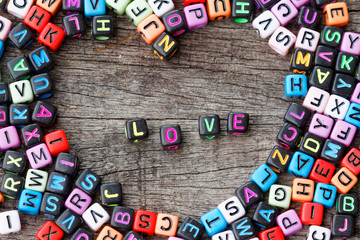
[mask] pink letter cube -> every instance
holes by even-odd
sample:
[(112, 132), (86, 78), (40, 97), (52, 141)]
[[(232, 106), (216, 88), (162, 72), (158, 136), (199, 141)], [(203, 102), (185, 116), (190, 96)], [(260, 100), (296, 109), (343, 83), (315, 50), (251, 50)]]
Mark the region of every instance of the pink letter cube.
[(291, 48), (294, 44), (296, 40), (296, 37), (292, 32), (285, 28), (280, 26), (281, 27), (277, 28), (269, 40), (269, 45), (272, 49), (278, 53), (283, 56), (286, 56)]
[(27, 150), (26, 153), (28, 159), (31, 166), (31, 168), (36, 169), (42, 168), (48, 165), (52, 164), (52, 158), (48, 149), (47, 148), (45, 143), (41, 143), (43, 144), (40, 144)]
[(343, 35), (343, 39), (341, 43), (340, 50), (341, 52), (345, 52), (356, 55), (360, 55), (360, 34), (355, 33), (351, 32), (345, 32)]
[(185, 16), (188, 27), (188, 29), (195, 29), (205, 27), (208, 23), (207, 11), (206, 10), (204, 4), (198, 3), (200, 4), (195, 4), (184, 7), (183, 11), (184, 11)]
[(19, 136), (17, 132), (16, 127), (12, 126), (10, 126), (0, 129), (0, 149), (1, 151), (5, 151), (11, 148), (18, 148), (20, 145), (21, 144)]
[(77, 188), (74, 188), (70, 194), (65, 202), (65, 207), (71, 210), (77, 214), (80, 215), (82, 215), (86, 210), (91, 203), (92, 200), (90, 196), (81, 190)]
[(300, 220), (298, 215), (295, 210), (291, 209), (279, 215), (278, 216), (276, 220), (276, 221), (278, 225), (281, 229), (285, 237), (290, 236), (298, 232), (302, 229), (302, 224)]
[(0, 30), (0, 41), (4, 41), (6, 40), (11, 29), (11, 24), (12, 24), (10, 20), (2, 16), (0, 16), (0, 26), (2, 26), (2, 28)]
[(327, 104), (330, 97), (330, 94), (327, 92), (323, 90), (313, 86), (308, 90), (308, 92), (303, 102), (303, 106), (309, 109), (310, 110), (315, 111), (318, 113), (323, 113), (325, 109)]
[(303, 27), (303, 28), (300, 29), (298, 33), (297, 38), (295, 45), (295, 48), (298, 48), (313, 52), (315, 52), (317, 48), (320, 37), (320, 33), (311, 29)]
[(331, 134), (330, 136), (330, 140), (331, 139), (338, 142), (343, 144), (348, 147), (351, 143), (352, 142), (356, 132), (357, 128), (353, 125), (344, 121), (340, 120), (338, 120), (335, 124)]
[(331, 132), (334, 122), (334, 120), (330, 117), (317, 113), (313, 115), (308, 131), (309, 132), (316, 135), (326, 139), (327, 138), (328, 138)]
[(274, 5), (271, 9), (271, 11), (276, 17), (279, 21), (282, 27), (286, 25), (294, 18), (298, 15), (298, 10), (290, 0), (281, 0), (281, 1)]

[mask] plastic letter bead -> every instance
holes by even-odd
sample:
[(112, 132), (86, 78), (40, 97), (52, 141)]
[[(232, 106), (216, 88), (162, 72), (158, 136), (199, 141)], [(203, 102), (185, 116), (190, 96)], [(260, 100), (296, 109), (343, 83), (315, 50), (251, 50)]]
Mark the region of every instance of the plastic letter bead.
[(314, 56), (315, 56), (313, 52), (297, 48), (291, 58), (290, 65), (290, 70), (295, 73), (302, 74), (307, 74), (311, 71), (313, 66), (312, 65), (314, 60)]
[(53, 62), (49, 53), (46, 47), (41, 47), (39, 48), (38, 48), (28, 54), (29, 59), (35, 72), (40, 73), (44, 72), (52, 68)]
[(82, 228), (80, 228), (71, 236), (70, 240), (93, 240), (94, 238), (90, 232)]
[(204, 228), (201, 223), (189, 217), (186, 217), (182, 224), (180, 226), (178, 230), (177, 235), (178, 237), (190, 240), (199, 240), (204, 231)]
[[(78, 0), (63, 0), (62, 3), (62, 9), (65, 13), (66, 15), (70, 15), (74, 13), (83, 13), (84, 11), (84, 1)], [(125, 4), (126, 1), (118, 1), (121, 2), (123, 4)]]
[(155, 229), (155, 233), (156, 235), (165, 236), (175, 236), (176, 234), (178, 223), (178, 217), (174, 215), (159, 213), (157, 217), (156, 225)]
[(342, 52), (344, 52), (356, 55), (360, 55), (360, 35), (352, 32), (345, 32), (343, 35), (343, 39), (341, 43), (340, 50)]
[(290, 74), (292, 75), (287, 75), (285, 79), (285, 96), (288, 98), (301, 98), (305, 97), (308, 91), (308, 88), (307, 79), (306, 75), (300, 74)]
[(360, 128), (360, 117), (357, 116), (360, 115), (360, 104), (355, 103), (351, 103), (349, 108), (348, 112), (347, 112), (344, 120), (349, 123), (355, 125), (359, 130)]
[(82, 14), (73, 14), (64, 17), (62, 22), (63, 24), (63, 29), (65, 30), (66, 36), (72, 37), (79, 38), (85, 33), (86, 29), (85, 22), (84, 18)]
[(232, 17), (236, 23), (246, 23), (252, 20), (253, 15), (254, 11), (254, 1), (250, 0), (234, 0), (236, 1), (232, 1)]
[[(123, 240), (143, 240), (143, 236), (140, 234), (133, 231), (129, 231), (124, 237)], [(170, 239), (177, 240), (183, 240), (182, 238), (170, 237), (167, 239), (172, 240)]]
[(27, 13), (31, 7), (33, 3), (33, 0), (20, 1), (14, 0), (9, 0), (7, 6), (7, 11), (14, 16), (21, 19), (24, 19)]
[(22, 177), (8, 173), (6, 173), (3, 177), (2, 179), (1, 186), (0, 190), (4, 197), (6, 197), (12, 199), (18, 199), (20, 195), (24, 184), (24, 180)]
[(84, 13), (85, 17), (90, 19), (91, 18), (95, 16), (105, 15), (106, 13), (106, 7), (105, 0), (84, 0)]
[(304, 27), (302, 28), (301, 28), (297, 36), (297, 39), (295, 44), (295, 48), (298, 48), (306, 50), (311, 52), (315, 52), (317, 48), (320, 37), (320, 33), (311, 29), (309, 29)]
[(41, 32), (46, 25), (50, 20), (51, 16), (52, 15), (42, 8), (38, 6), (32, 6), (31, 8), (26, 15), (24, 20), (24, 24), (28, 26), (32, 29), (39, 33)]
[(287, 209), (290, 207), (291, 199), (291, 191), (292, 191), (291, 187), (283, 185), (273, 184), (270, 189), (268, 203), (273, 206), (276, 207), (280, 208)]
[(309, 176), (309, 178), (315, 181), (325, 183), (329, 183), (331, 179), (334, 174), (335, 170), (335, 165), (327, 161), (321, 159), (317, 159), (313, 167)]
[(316, 203), (306, 202), (302, 204), (300, 212), (300, 219), (303, 225), (321, 225), (323, 218), (323, 214), (324, 208), (322, 204)]
[(314, 87), (310, 87), (306, 96), (303, 103), (303, 106), (313, 111), (315, 111), (318, 113), (322, 113), (324, 112), (328, 101), (330, 97), (330, 94), (327, 92), (321, 89)]
[(49, 151), (52, 156), (56, 156), (61, 152), (68, 152), (69, 150), (69, 144), (66, 137), (65, 133), (63, 130), (59, 130), (46, 134), (44, 137), (45, 142), (47, 147)]
[(57, 108), (51, 104), (47, 102), (43, 101), (38, 101), (35, 106), (33, 112), (32, 118), (33, 122), (37, 123), (42, 126), (46, 127), (50, 127), (54, 122), (56, 117), (57, 112)]
[(263, 196), (261, 191), (257, 185), (253, 182), (249, 182), (245, 184), (237, 189), (235, 193), (236, 193), (236, 195), (239, 199), (241, 203), (245, 208), (246, 209), (250, 208), (250, 207), (259, 202), (260, 202)]
[(357, 84), (352, 94), (350, 101), (355, 103), (360, 104), (360, 83), (357, 83)]
[[(335, 94), (339, 95), (345, 98), (350, 98), (353, 93), (355, 86), (357, 82), (354, 77), (347, 75), (348, 74), (337, 73), (335, 76), (331, 92)], [(354, 67), (355, 69), (355, 64)]]
[(82, 218), (70, 210), (68, 209), (66, 209), (57, 219), (55, 223), (65, 233), (70, 235), (76, 231), (82, 223), (83, 222)]
[(160, 37), (154, 42), (153, 47), (155, 56), (156, 54), (160, 59), (165, 60), (169, 60), (176, 52), (178, 48), (178, 44), (176, 40), (171, 36), (167, 33), (165, 32), (160, 35)]
[(249, 124), (249, 114), (245, 113), (232, 113), (232, 112), (228, 114), (227, 123), (227, 132), (231, 133), (233, 135), (241, 135), (247, 132)]
[(261, 38), (265, 39), (266, 38), (270, 37), (280, 25), (280, 23), (275, 16), (270, 10), (266, 10), (254, 19), (252, 23), (253, 28), (254, 28)]
[(43, 133), (40, 127), (37, 123), (33, 123), (35, 124), (30, 124), (25, 126), (21, 128), (21, 134), (22, 140), (24, 144), (27, 148), (31, 147), (43, 142)]
[(299, 151), (296, 151), (293, 155), (290, 164), (288, 168), (288, 172), (293, 175), (297, 177), (301, 177), (305, 178), (309, 175), (314, 163), (314, 159), (313, 157)]
[(146, 235), (151, 236), (154, 234), (156, 225), (157, 214), (153, 212), (142, 210), (137, 210), (135, 213), (133, 228), (134, 231), (146, 234)]
[(178, 10), (173, 10), (163, 15), (162, 18), (164, 24), (167, 32), (173, 36), (177, 36), (183, 33), (184, 33), (187, 28), (185, 16), (183, 12)]
[(255, 236), (255, 228), (250, 218), (249, 217), (245, 217), (238, 220), (231, 224), (231, 228), (237, 240), (243, 240), (248, 239), (254, 236)]
[[(134, 0), (127, 6), (125, 12), (126, 14), (131, 20), (135, 26), (138, 26), (139, 23), (147, 17), (153, 13), (153, 12), (149, 4), (144, 0)], [(91, 0), (87, 0), (89, 1)]]
[(271, 239), (278, 240), (285, 240), (285, 239), (281, 230), (279, 227), (274, 227), (270, 229), (268, 229), (259, 233), (260, 240), (273, 240)]
[[(312, 73), (311, 73), (309, 82), (311, 86), (316, 86), (314, 87), (320, 88), (326, 91), (329, 91), (331, 87), (333, 81), (334, 75), (334, 70), (330, 68), (319, 66), (315, 66), (313, 69)], [(316, 62), (316, 57), (315, 60)]]
[(339, 48), (342, 41), (343, 31), (343, 30), (344, 29), (331, 26), (325, 26), (322, 32), (321, 39), (321, 44), (325, 45), (330, 47)]
[(284, 148), (288, 150), (293, 149), (297, 146), (298, 146), (299, 141), (301, 140), (302, 130), (294, 125), (293, 125), (289, 123), (285, 122), (281, 129), (280, 129), (276, 139), (279, 145)]
[(82, 215), (89, 206), (90, 205), (92, 200), (91, 197), (79, 189), (75, 187), (67, 198), (65, 202), (65, 207), (71, 210), (77, 214), (80, 215)]
[(8, 35), (8, 37), (13, 46), (20, 49), (24, 49), (28, 47), (32, 42), (34, 39), (34, 35), (30, 29), (24, 24), (22, 23), (20, 23), (11, 29), (11, 30)]
[(101, 199), (101, 203), (106, 206), (116, 206), (121, 204), (123, 199), (122, 186), (119, 182), (113, 182), (115, 183), (110, 183), (102, 184), (100, 188)]
[(107, 40), (113, 36), (113, 20), (112, 16), (108, 15), (103, 15), (99, 16), (94, 16), (92, 19), (92, 26), (91, 34), (94, 39), (101, 40)]
[(357, 55), (356, 57), (356, 55), (343, 52), (339, 52), (337, 58), (337, 60), (335, 66), (335, 70), (338, 72), (347, 74), (352, 76), (353, 77), (354, 76), (356, 72), (356, 67), (357, 69), (358, 65), (359, 60)]
[[(156, 40), (165, 30), (165, 26), (155, 14), (151, 14), (150, 16), (145, 19), (138, 25), (137, 30), (145, 41), (146, 43), (151, 44), (156, 41)], [(138, 141), (148, 137), (148, 134), (146, 122), (144, 119), (137, 119), (133, 120), (126, 121), (126, 127), (125, 125), (127, 138), (132, 141)]]
[(271, 152), (266, 162), (266, 166), (267, 164), (274, 172), (278, 173), (287, 171), (289, 165), (292, 157), (292, 152), (281, 147), (277, 146), (275, 146)]
[(42, 8), (51, 14), (52, 16), (56, 14), (57, 10), (58, 11), (62, 4), (62, 1), (60, 0), (37, 0), (36, 3), (36, 5)]
[(333, 177), (331, 180), (331, 184), (335, 186), (336, 187), (338, 192), (342, 194), (345, 194), (353, 188), (353, 187), (358, 181), (357, 177), (349, 170), (345, 167), (342, 167)]
[(281, 0), (271, 8), (271, 11), (276, 17), (279, 21), (282, 27), (286, 25), (294, 18), (298, 15), (298, 11), (296, 7), (294, 6), (290, 0)]
[(301, 7), (297, 21), (297, 23), (300, 27), (301, 26), (312, 29), (316, 29), (320, 21), (320, 12), (313, 8), (306, 6), (302, 6), (304, 7)]
[(317, 183), (315, 190), (314, 199), (313, 197), (313, 202), (322, 204), (325, 208), (331, 208), (334, 204), (336, 197), (336, 191), (337, 191), (336, 187), (328, 184), (321, 183)]
[(51, 172), (49, 176), (48, 182), (46, 187), (46, 191), (48, 192), (52, 192), (63, 196), (68, 194), (68, 192), (70, 185), (70, 177), (64, 174), (56, 172)]
[(9, 121), (11, 125), (18, 127), (22, 127), (26, 125), (30, 124), (31, 118), (31, 113), (30, 106), (26, 104), (11, 104), (9, 108)]
[(339, 3), (334, 3), (328, 4), (324, 7), (323, 12), (325, 16), (325, 24), (329, 26), (342, 27), (346, 25), (349, 21), (349, 17), (348, 10), (347, 6), (345, 2), (337, 2)]
[(51, 50), (53, 51), (57, 51), (63, 42), (65, 38), (65, 31), (51, 22), (49, 22), (44, 28), (38, 37), (38, 42), (43, 45), (47, 47)]
[(130, 208), (117, 206), (118, 207), (114, 207), (113, 210), (111, 218), (111, 226), (124, 231), (128, 231), (132, 229), (133, 225), (134, 217), (134, 210)]
[[(345, 145), (347, 147), (349, 147), (355, 135), (356, 131), (356, 127), (353, 125), (347, 122), (344, 122), (346, 121), (346, 117), (345, 117), (345, 121), (340, 120), (339, 120), (335, 123), (334, 127), (330, 136), (330, 140), (331, 139)], [(350, 110), (349, 108), (349, 110), (348, 113)]]
[(220, 133), (220, 119), (218, 115), (214, 114), (210, 115), (201, 115), (198, 120), (199, 130), (199, 135), (203, 138), (212, 139), (217, 135)]
[(27, 172), (25, 182), (25, 187), (26, 189), (35, 191), (43, 193), (45, 190), (48, 178), (48, 173), (45, 171), (33, 169), (29, 169)]
[[(236, 240), (234, 234), (231, 230), (228, 230), (223, 232), (213, 235), (215, 236), (212, 236), (211, 240), (224, 240), (222, 239), (231, 240)], [(170, 237), (169, 239), (171, 240)], [(174, 238), (173, 240), (175, 240)]]
[(12, 148), (17, 148), (19, 147), (21, 143), (17, 132), (16, 127), (12, 126), (8, 126), (0, 129), (0, 151), (5, 151)]
[(313, 181), (309, 179), (296, 178), (293, 180), (292, 195), (292, 201), (297, 202), (310, 202), (313, 200), (315, 184), (314, 181)]
[(2, 165), (2, 169), (7, 173), (10, 172), (14, 174), (22, 174), (25, 168), (27, 160), (26, 156), (22, 153), (21, 152), (8, 150), (8, 151), (5, 152), (5, 154)]
[(0, 24), (2, 27), (0, 30), (0, 41), (4, 41), (3, 42), (6, 40), (11, 29), (11, 26), (12, 24), (10, 20), (2, 16), (0, 16)]
[(278, 225), (281, 229), (285, 237), (293, 235), (302, 229), (302, 224), (295, 210), (291, 209), (283, 213), (278, 216), (276, 220)]
[(25, 189), (21, 192), (20, 200), (19, 198), (18, 210), (24, 213), (31, 215), (38, 215), (39, 211), (40, 211), (40, 207), (42, 199), (42, 194), (39, 192), (33, 190)]
[(206, 6), (209, 19), (209, 20), (213, 21), (218, 20), (223, 20), (229, 18), (231, 14), (231, 4), (229, 0), (210, 0), (206, 1)]
[[(15, 80), (15, 81), (23, 79), (27, 79), (29, 78), (32, 71), (31, 70), (31, 66), (29, 62), (25, 56), (23, 55), (24, 56), (19, 56), (14, 58), (7, 62), (7, 67), (9, 71), (11, 78)], [(18, 86), (19, 89), (23, 90), (25, 90), (20, 92), (18, 89), (16, 93), (14, 89), (13, 88), (11, 95), (15, 95), (16, 96), (12, 97), (13, 103), (20, 103), (18, 99), (18, 98), (26, 96), (25, 100), (29, 101), (32, 100), (28, 89), (24, 89), (25, 87), (25, 82), (21, 81), (18, 83), (14, 82), (8, 85), (10, 89), (10, 86)], [(14, 99), (18, 101), (14, 102)]]
[(337, 213), (342, 214), (347, 214), (354, 215), (358, 214), (359, 210), (359, 197), (355, 194), (340, 194), (336, 202), (336, 207)]
[(98, 203), (95, 203), (88, 208), (86, 210), (82, 215), (82, 217), (91, 230), (96, 232), (97, 231), (107, 222), (110, 220), (110, 216), (109, 215), (103, 207)]
[(219, 204), (218, 207), (222, 215), (228, 224), (230, 224), (240, 218), (244, 216), (246, 213), (244, 206), (241, 203), (238, 197), (234, 196)]
[(354, 232), (354, 220), (352, 216), (350, 215), (342, 215), (336, 214), (332, 216), (331, 228), (331, 232), (332, 236), (336, 237), (340, 237), (344, 239), (352, 237), (352, 236)]
[(208, 23), (208, 18), (206, 9), (204, 5), (205, 4), (199, 3), (198, 4), (194, 4), (189, 6), (184, 7), (183, 11), (184, 11), (185, 16), (188, 29), (191, 30), (200, 28), (205, 27)]
[(20, 218), (19, 214), (17, 210), (10, 210), (12, 211), (8, 211), (0, 213), (0, 234), (4, 235), (12, 233), (20, 232), (21, 230), (21, 225)]
[(308, 132), (323, 138), (328, 138), (331, 132), (334, 122), (334, 120), (330, 117), (317, 113), (314, 114), (309, 127)]
[(268, 42), (270, 47), (279, 54), (283, 56), (286, 56), (296, 41), (296, 36), (286, 28), (279, 26), (272, 35)]
[(162, 126), (160, 130), (160, 133), (161, 143), (163, 147), (169, 150), (174, 150), (179, 148), (179, 147), (182, 143), (181, 129), (179, 125), (169, 125), (167, 126)]
[[(125, 0), (121, 1), (113, 0), (105, 0), (106, 5), (109, 9), (113, 10), (116, 14), (121, 15), (123, 15), (125, 12), (126, 7), (130, 4), (131, 0)], [(67, 1), (71, 2), (71, 0), (64, 0), (63, 3)], [(83, 2), (79, 0), (78, 2)]]
[(43, 99), (48, 98), (52, 96), (52, 86), (50, 77), (48, 73), (45, 73), (37, 75), (31, 77), (30, 80), (34, 96), (39, 99)]
[(200, 218), (202, 224), (203, 224), (208, 235), (208, 236), (212, 237), (213, 235), (223, 231), (226, 229), (227, 225), (227, 223), (225, 219), (218, 208), (216, 208), (205, 214)]
[(149, 0), (148, 3), (152, 9), (154, 13), (157, 17), (161, 17), (165, 14), (175, 9), (175, 6), (172, 0), (165, 0), (167, 1), (161, 0)]
[(347, 100), (342, 97), (332, 94), (329, 99), (328, 103), (325, 109), (324, 114), (325, 114), (335, 119), (339, 119), (342, 120), (344, 119), (348, 109), (350, 105), (350, 101)]
[(300, 104), (298, 103), (292, 102), (286, 112), (284, 117), (284, 121), (287, 121), (295, 125), (296, 126), (301, 128), (301, 127), (305, 126), (310, 116), (311, 112)]
[(330, 240), (331, 233), (330, 229), (323, 227), (314, 225), (309, 227), (306, 240), (315, 240), (319, 239), (326, 240)]
[[(123, 239), (123, 235), (121, 233), (114, 229), (108, 226), (105, 226), (101, 231), (97, 238), (95, 239), (97, 240), (112, 239), (121, 240)], [(139, 238), (133, 238), (134, 240)]]
[(29, 80), (23, 80), (15, 82), (9, 84), (9, 88), (11, 95), (13, 104), (14, 103), (15, 104), (32, 102), (34, 98), (32, 91), (31, 85)]
[(75, 182), (75, 186), (80, 189), (86, 193), (91, 196), (96, 193), (96, 192), (100, 186), (100, 184), (101, 180), (99, 176), (90, 170), (88, 169), (87, 169), (83, 171), (76, 180)]
[(340, 165), (343, 167), (345, 167), (350, 170), (353, 174), (358, 175), (360, 172), (360, 150), (356, 148), (352, 148), (345, 156), (342, 160)]
[(54, 240), (61, 240), (63, 237), (64, 233), (56, 224), (51, 221), (47, 221), (40, 229), (37, 233), (36, 235), (36, 239), (39, 240), (49, 240), (50, 235), (51, 237), (51, 239)]
[(52, 158), (49, 151), (44, 143), (39, 144), (27, 150), (26, 153), (28, 159), (30, 164), (31, 168), (36, 169), (42, 168), (48, 165), (52, 164)]
[(268, 191), (272, 185), (276, 182), (278, 177), (274, 171), (271, 168), (264, 164), (262, 164), (251, 176), (250, 180), (257, 184), (258, 187), (264, 192)]
[(335, 64), (337, 57), (337, 53), (338, 53), (336, 49), (332, 47), (330, 47), (323, 45), (319, 45), (316, 51), (315, 58), (315, 65), (323, 66), (324, 67), (332, 68), (336, 65)]
[(42, 202), (40, 208), (40, 212), (44, 214), (46, 216), (52, 218), (54, 218), (60, 215), (61, 214), (64, 202), (64, 198), (61, 196), (53, 193), (47, 192), (45, 192), (43, 196)]
[(253, 219), (254, 224), (255, 224), (263, 228), (268, 228), (274, 225), (275, 220), (278, 213), (278, 212), (277, 208), (268, 204), (264, 202), (260, 202), (257, 206), (252, 219)]

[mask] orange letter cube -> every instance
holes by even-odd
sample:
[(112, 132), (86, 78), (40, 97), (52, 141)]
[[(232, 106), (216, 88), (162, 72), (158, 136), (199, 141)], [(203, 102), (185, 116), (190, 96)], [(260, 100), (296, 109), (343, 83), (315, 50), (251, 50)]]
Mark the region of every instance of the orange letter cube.
[(151, 44), (156, 41), (156, 40), (165, 30), (165, 26), (155, 14), (151, 14), (150, 16), (146, 18), (141, 22), (138, 24), (137, 29), (138, 33), (140, 33), (142, 37), (145, 41), (146, 43)]
[(331, 180), (331, 184), (334, 185), (339, 193), (344, 194), (351, 190), (352, 187), (356, 184), (358, 180), (356, 176), (348, 169), (346, 167), (342, 167), (333, 177)]
[(336, 2), (338, 3), (334, 3), (328, 4), (324, 7), (323, 12), (325, 16), (325, 24), (329, 26), (341, 27), (346, 25), (349, 21), (349, 17), (348, 10), (347, 6), (345, 2)]
[(231, 14), (231, 7), (230, 0), (207, 0), (206, 2), (206, 6), (208, 14), (209, 20), (213, 20), (211, 21), (217, 20), (221, 20), (229, 18)]
[(175, 236), (176, 234), (178, 223), (178, 217), (174, 215), (159, 213), (157, 217), (155, 232), (156, 235), (167, 236), (172, 237), (170, 236)]
[(293, 180), (292, 195), (292, 201), (297, 202), (310, 202), (313, 200), (315, 185), (314, 181), (309, 179), (296, 178)]

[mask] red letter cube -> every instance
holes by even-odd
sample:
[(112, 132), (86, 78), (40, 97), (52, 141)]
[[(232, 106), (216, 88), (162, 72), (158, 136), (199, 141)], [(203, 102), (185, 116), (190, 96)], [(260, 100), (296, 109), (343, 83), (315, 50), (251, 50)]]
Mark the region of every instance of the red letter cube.
[(137, 210), (135, 213), (135, 217), (134, 221), (133, 228), (134, 231), (143, 233), (149, 236), (152, 236), (154, 233), (156, 225), (157, 215), (156, 213), (148, 211), (142, 210)]
[(39, 35), (38, 40), (40, 44), (47, 46), (50, 50), (55, 51), (60, 47), (63, 42), (65, 38), (65, 31), (59, 27), (54, 24), (49, 22), (41, 32)]
[(56, 224), (51, 221), (47, 221), (36, 234), (36, 239), (41, 240), (61, 240), (63, 237), (63, 232)]
[(323, 213), (324, 209), (323, 205), (318, 203), (307, 202), (302, 204), (300, 212), (300, 219), (304, 226), (305, 225), (316, 225), (320, 226), (322, 222), (323, 217)]
[(350, 170), (350, 171), (356, 175), (358, 175), (360, 172), (360, 150), (359, 150), (356, 148), (352, 148), (346, 155), (341, 162), (341, 166), (345, 167)]
[(333, 176), (335, 171), (335, 165), (334, 165), (327, 161), (321, 159), (317, 159), (313, 167), (309, 176), (309, 178), (315, 181), (324, 183), (328, 184)]
[(32, 6), (28, 13), (26, 15), (24, 20), (24, 24), (35, 30), (39, 33), (42, 31), (50, 20), (51, 16), (52, 15), (40, 7), (33, 5), (35, 6)]
[(269, 229), (268, 229), (259, 233), (259, 236), (260, 240), (285, 240), (284, 235), (283, 237), (282, 229), (281, 231), (280, 227), (274, 227)]
[(62, 130), (58, 130), (45, 135), (44, 139), (47, 147), (49, 151), (52, 156), (56, 156), (61, 152), (68, 152), (69, 150), (69, 144), (66, 137), (65, 132)]

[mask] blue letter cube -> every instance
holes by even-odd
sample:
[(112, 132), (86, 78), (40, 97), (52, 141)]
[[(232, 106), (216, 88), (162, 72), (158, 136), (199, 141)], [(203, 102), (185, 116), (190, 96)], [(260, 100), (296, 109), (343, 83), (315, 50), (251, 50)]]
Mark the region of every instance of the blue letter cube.
[(95, 16), (104, 15), (106, 14), (106, 9), (105, 0), (84, 0), (84, 14), (86, 18), (91, 18)]
[(360, 130), (360, 104), (355, 103), (351, 103), (349, 107), (345, 117), (344, 120), (345, 121), (357, 127), (358, 130)]
[(209, 236), (211, 237), (216, 234), (225, 230), (227, 226), (227, 223), (225, 219), (218, 208), (217, 208), (210, 211), (203, 215), (200, 219), (201, 223), (203, 224), (208, 235)]
[(266, 164), (262, 164), (252, 175), (250, 180), (257, 184), (258, 187), (264, 192), (268, 191), (272, 185), (276, 182), (278, 177), (274, 171), (268, 166)]
[(290, 164), (288, 168), (288, 172), (293, 175), (300, 178), (307, 178), (309, 175), (311, 171), (314, 164), (314, 158), (304, 153), (297, 151), (293, 154)]
[(308, 88), (307, 83), (307, 79), (306, 75), (298, 74), (294, 74), (290, 75), (287, 75), (285, 79), (285, 96), (288, 98), (303, 98), (307, 94)]
[(24, 189), (21, 193), (20, 200), (19, 198), (18, 210), (24, 213), (31, 215), (38, 215), (39, 212), (42, 199), (42, 194), (39, 192), (32, 190)]
[(335, 186), (329, 184), (319, 183), (316, 186), (314, 195), (313, 202), (322, 204), (324, 207), (328, 208), (332, 208), (335, 202), (336, 197), (336, 193), (337, 189)]

